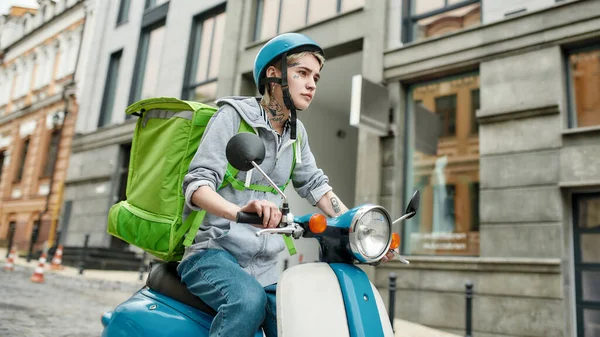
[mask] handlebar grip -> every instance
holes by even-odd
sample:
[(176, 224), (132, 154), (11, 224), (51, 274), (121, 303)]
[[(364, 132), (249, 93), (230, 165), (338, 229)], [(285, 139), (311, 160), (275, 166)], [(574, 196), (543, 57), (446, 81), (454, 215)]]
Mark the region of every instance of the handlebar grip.
[(263, 223), (263, 218), (256, 213), (237, 212), (236, 221), (238, 223), (255, 224), (259, 224), (259, 225)]

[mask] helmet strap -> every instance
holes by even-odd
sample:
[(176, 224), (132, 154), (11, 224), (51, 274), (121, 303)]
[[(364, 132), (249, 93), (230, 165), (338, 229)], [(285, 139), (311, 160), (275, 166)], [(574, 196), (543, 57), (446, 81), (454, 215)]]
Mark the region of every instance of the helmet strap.
[(296, 110), (295, 105), (289, 91), (289, 86), (287, 82), (287, 53), (283, 53), (281, 61), (281, 70), (282, 72), (281, 85), (283, 100), (286, 107), (290, 112), (290, 139), (296, 139), (296, 127), (297, 121)]
[[(281, 66), (282, 76), (281, 78), (273, 77), (268, 77), (261, 79), (260, 84), (267, 86), (271, 83), (276, 83), (281, 85), (283, 99), (285, 107), (290, 111), (290, 136), (291, 140), (296, 139), (296, 125), (297, 123), (296, 108), (289, 91), (289, 86), (287, 82), (287, 53), (283, 53), (281, 57)], [(269, 90), (266, 87), (265, 90)]]

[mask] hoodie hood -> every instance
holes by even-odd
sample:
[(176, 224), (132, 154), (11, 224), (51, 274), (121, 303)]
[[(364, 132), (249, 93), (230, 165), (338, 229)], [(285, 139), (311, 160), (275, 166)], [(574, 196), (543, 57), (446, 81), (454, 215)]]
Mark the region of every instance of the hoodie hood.
[(230, 96), (228, 97), (224, 97), (216, 101), (217, 106), (221, 107), (227, 104), (233, 107), (240, 115), (251, 127), (255, 128), (260, 127), (269, 128), (269, 127), (261, 113), (261, 109), (259, 103), (260, 98), (253, 97), (235, 96)]

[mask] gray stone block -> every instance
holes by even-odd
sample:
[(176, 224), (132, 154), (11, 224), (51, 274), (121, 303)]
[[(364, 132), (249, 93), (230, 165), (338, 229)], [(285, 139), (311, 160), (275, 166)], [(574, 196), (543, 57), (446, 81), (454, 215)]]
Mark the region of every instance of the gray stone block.
[(545, 7), (549, 7), (555, 4), (555, 0), (531, 0), (527, 1), (519, 0), (506, 0), (504, 1), (494, 1), (486, 2), (484, 6), (482, 6), (482, 21), (487, 24), (488, 23), (505, 19), (505, 14), (516, 10), (523, 9), (529, 12), (535, 11)]
[(73, 181), (111, 177), (115, 172), (118, 163), (119, 145), (115, 144), (110, 146), (102, 147), (83, 152), (73, 153), (70, 158), (70, 162), (67, 175), (67, 183)]
[(481, 223), (502, 223), (521, 222), (562, 221), (562, 205), (560, 191), (557, 187), (531, 187), (529, 188), (517, 188), (493, 190), (484, 190), (480, 191), (480, 213)]
[(385, 166), (390, 166), (394, 165), (394, 161), (395, 147), (396, 138), (394, 137), (384, 137), (386, 138), (382, 138), (381, 142), (382, 150), (382, 165)]
[(564, 296), (560, 274), (522, 273), (480, 273), (478, 278), (474, 279), (474, 290), (476, 294), (501, 295), (524, 297), (536, 297), (561, 299)]
[[(419, 319), (419, 313), (417, 309), (419, 306), (419, 291), (408, 291), (400, 289), (396, 291), (395, 302), (394, 311), (395, 309), (394, 316), (397, 318), (413, 322), (417, 322)], [(378, 289), (386, 307), (389, 314), (389, 293), (387, 289)]]
[(561, 223), (550, 223), (546, 224), (506, 224), (482, 225), (480, 228), (480, 255), (488, 257), (516, 257), (549, 258), (560, 258), (562, 251), (562, 227)]
[(525, 109), (529, 108), (559, 104), (562, 100), (562, 55), (560, 47), (557, 46), (484, 62), (480, 66), (481, 101), (482, 103), (481, 116), (487, 116), (499, 113)]
[(380, 265), (376, 270), (375, 279), (371, 281), (379, 288), (388, 290), (389, 284), (389, 274), (393, 272), (397, 275), (396, 284), (397, 289), (403, 289), (407, 290), (410, 289), (415, 290), (420, 288), (420, 276), (421, 270), (398, 269), (384, 265)]
[(596, 139), (596, 144), (592, 145), (563, 147), (560, 152), (560, 178), (561, 182), (581, 182), (592, 181), (596, 182), (600, 181), (600, 140), (597, 136), (592, 138)]
[(106, 214), (108, 212), (110, 199), (108, 196), (101, 196), (97, 197), (92, 197), (79, 199), (73, 201), (72, 215), (81, 215), (85, 216), (98, 215)]
[(542, 151), (533, 153), (513, 154), (494, 156), (482, 156), (480, 159), (480, 183), (481, 188), (488, 188), (511, 187), (552, 184), (557, 184), (559, 180), (559, 154), (558, 150), (552, 150), (550, 151)]
[(511, 120), (507, 121), (480, 125), (480, 155), (495, 154), (557, 148), (561, 146), (561, 137), (562, 121), (560, 115), (548, 115), (532, 118)]
[(452, 293), (425, 291), (419, 292), (419, 305), (418, 307), (419, 319), (418, 323), (426, 325), (435, 328), (464, 328), (465, 320), (465, 298), (463, 294), (459, 293)]
[(495, 296), (479, 296), (475, 295), (473, 302), (473, 328), (478, 331), (489, 333), (504, 334), (516, 336), (555, 337), (563, 336), (563, 329), (565, 312), (561, 300), (554, 300), (534, 298), (501, 297)]
[[(392, 216), (391, 213), (392, 208), (393, 198), (392, 196), (381, 196), (380, 199), (380, 205), (386, 209), (390, 214), (390, 216)], [(392, 221), (394, 220), (393, 218)]]
[(385, 166), (380, 170), (382, 170), (381, 185), (381, 192), (380, 192), (382, 196), (390, 196), (394, 193), (394, 188), (395, 180), (399, 180), (403, 178), (396, 174), (396, 169), (392, 166)]

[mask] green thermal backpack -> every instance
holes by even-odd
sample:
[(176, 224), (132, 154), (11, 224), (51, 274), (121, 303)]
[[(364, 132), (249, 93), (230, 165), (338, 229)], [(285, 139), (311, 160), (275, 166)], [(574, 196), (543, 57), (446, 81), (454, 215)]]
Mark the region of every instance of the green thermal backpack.
[[(165, 261), (178, 261), (182, 258), (185, 248), (191, 244), (205, 216), (205, 211), (194, 212), (182, 222), (182, 215), (185, 199), (182, 190), (183, 179), (195, 154), (208, 123), (218, 109), (202, 103), (181, 100), (169, 97), (159, 97), (142, 100), (132, 104), (126, 110), (126, 114), (138, 116), (137, 122), (132, 141), (126, 191), (126, 199), (112, 206), (108, 215), (108, 233), (144, 250)], [(223, 184), (219, 188), (230, 184), (238, 190), (251, 189), (265, 192), (278, 193), (272, 186), (248, 185), (234, 178), (239, 171), (228, 165)], [(242, 118), (238, 132), (257, 133)], [(285, 239), (291, 254), (295, 253), (290, 238)], [(294, 165), (296, 161), (296, 146), (294, 146)], [(280, 189), (284, 190), (290, 180)]]

